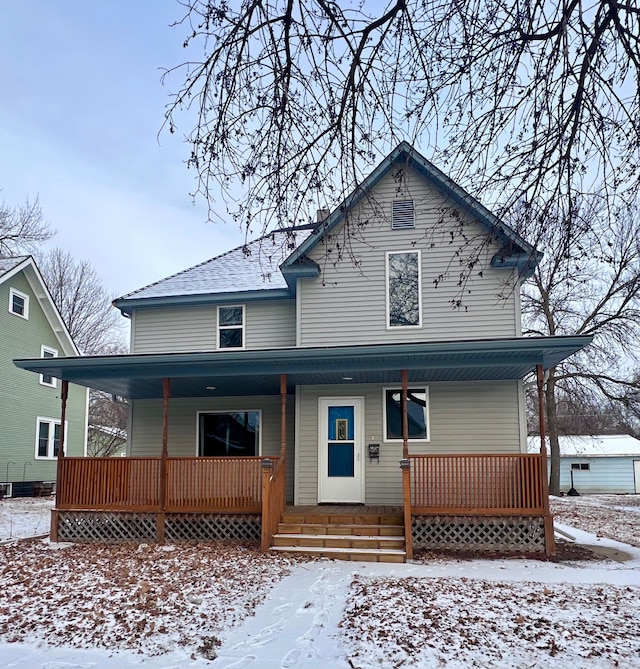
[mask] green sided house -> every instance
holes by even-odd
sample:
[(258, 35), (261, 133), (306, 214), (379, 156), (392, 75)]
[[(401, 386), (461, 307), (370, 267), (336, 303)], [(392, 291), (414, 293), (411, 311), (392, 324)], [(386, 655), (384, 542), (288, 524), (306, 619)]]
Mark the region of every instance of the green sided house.
[[(61, 428), (60, 396), (61, 384), (59, 379), (46, 373), (36, 376), (13, 365), (13, 358), (48, 358), (77, 356), (78, 352), (31, 256), (0, 258), (0, 485), (5, 496), (28, 496), (52, 491), (55, 483)], [(65, 451), (68, 456), (82, 456), (85, 452), (87, 416), (87, 388), (74, 385), (69, 388), (70, 407), (65, 419), (66, 432)]]
[(406, 143), (402, 143), (332, 212), (323, 212), (313, 227), (274, 233), (118, 299), (114, 303), (131, 321), (131, 355), (15, 361), (18, 367), (130, 398), (129, 456), (116, 459), (62, 458), (53, 533), (62, 540), (255, 538), (268, 548), (353, 558), (403, 561), (416, 547), (554, 551), (553, 532), (546, 487), (546, 455), (527, 453), (523, 379), (536, 372), (541, 389), (544, 370), (587, 345), (589, 337), (521, 337), (519, 287), (541, 255)]

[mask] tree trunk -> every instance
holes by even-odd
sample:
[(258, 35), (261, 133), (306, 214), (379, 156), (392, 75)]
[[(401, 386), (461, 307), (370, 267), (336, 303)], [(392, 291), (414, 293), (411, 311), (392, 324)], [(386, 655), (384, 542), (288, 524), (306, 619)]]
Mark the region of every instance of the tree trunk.
[(547, 431), (550, 448), (550, 469), (549, 494), (556, 496), (560, 494), (560, 451), (558, 433), (557, 408), (555, 390), (556, 383), (555, 378), (555, 368), (550, 368), (545, 390)]

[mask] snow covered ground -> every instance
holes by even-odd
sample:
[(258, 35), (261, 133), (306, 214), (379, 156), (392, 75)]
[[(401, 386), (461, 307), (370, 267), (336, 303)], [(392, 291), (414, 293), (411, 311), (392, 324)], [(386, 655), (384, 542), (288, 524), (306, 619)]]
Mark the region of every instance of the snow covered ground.
[[(242, 546), (86, 546), (19, 541), (0, 546), (0, 666), (15, 669), (201, 669), (281, 668), (334, 669), (397, 667), (593, 668), (640, 667), (640, 548), (605, 538), (605, 523), (619, 522), (621, 535), (638, 543), (637, 522), (638, 497), (582, 498), (554, 500), (575, 522), (561, 528), (600, 553), (587, 560), (471, 559), (429, 556), (425, 563), (403, 565), (306, 561), (266, 556)], [(598, 535), (574, 528), (596, 522)], [(6, 504), (17, 500), (0, 501), (0, 523), (5, 522)], [(595, 508), (599, 520), (590, 520)]]
[(7, 540), (24, 538), (48, 534), (50, 530), (50, 512), (54, 505), (54, 497), (48, 498), (12, 498), (0, 500), (0, 543)]
[(550, 497), (551, 510), (556, 521), (587, 531), (594, 532), (600, 536), (624, 542), (640, 548), (640, 495), (588, 495), (575, 497)]

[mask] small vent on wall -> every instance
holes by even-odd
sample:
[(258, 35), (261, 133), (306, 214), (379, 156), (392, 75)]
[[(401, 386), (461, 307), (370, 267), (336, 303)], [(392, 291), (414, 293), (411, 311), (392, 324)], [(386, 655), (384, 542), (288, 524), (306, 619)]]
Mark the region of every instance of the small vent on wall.
[(414, 204), (413, 200), (396, 200), (392, 202), (392, 229), (402, 229), (415, 228), (414, 209)]

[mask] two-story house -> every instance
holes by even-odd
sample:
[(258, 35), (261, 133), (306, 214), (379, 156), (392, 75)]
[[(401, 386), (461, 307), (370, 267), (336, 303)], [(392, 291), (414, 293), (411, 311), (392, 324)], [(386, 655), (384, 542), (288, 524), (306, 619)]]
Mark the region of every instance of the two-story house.
[[(72, 357), (79, 354), (32, 257), (21, 256), (0, 259), (0, 483), (6, 496), (25, 496), (51, 489), (55, 480), (61, 427), (60, 408), (60, 380), (48, 374), (33, 375), (15, 367), (12, 361), (16, 358), (32, 357), (51, 358), (59, 356)], [(82, 456), (85, 451), (87, 416), (87, 389), (73, 385), (70, 390), (71, 407), (66, 417), (66, 450), (69, 455)]]
[[(167, 538), (262, 537), (263, 547), (382, 559), (404, 559), (415, 546), (468, 546), (553, 551), (553, 535), (546, 494), (546, 457), (527, 454), (523, 378), (552, 366), (589, 343), (586, 337), (521, 337), (519, 287), (541, 254), (404, 142), (336, 209), (305, 230), (276, 232), (118, 299), (114, 303), (131, 321), (131, 355), (16, 362), (19, 366), (111, 392), (131, 399), (129, 455), (114, 462), (68, 463), (54, 523), (63, 538), (103, 536)], [(75, 478), (102, 480), (99, 490), (81, 491)]]

